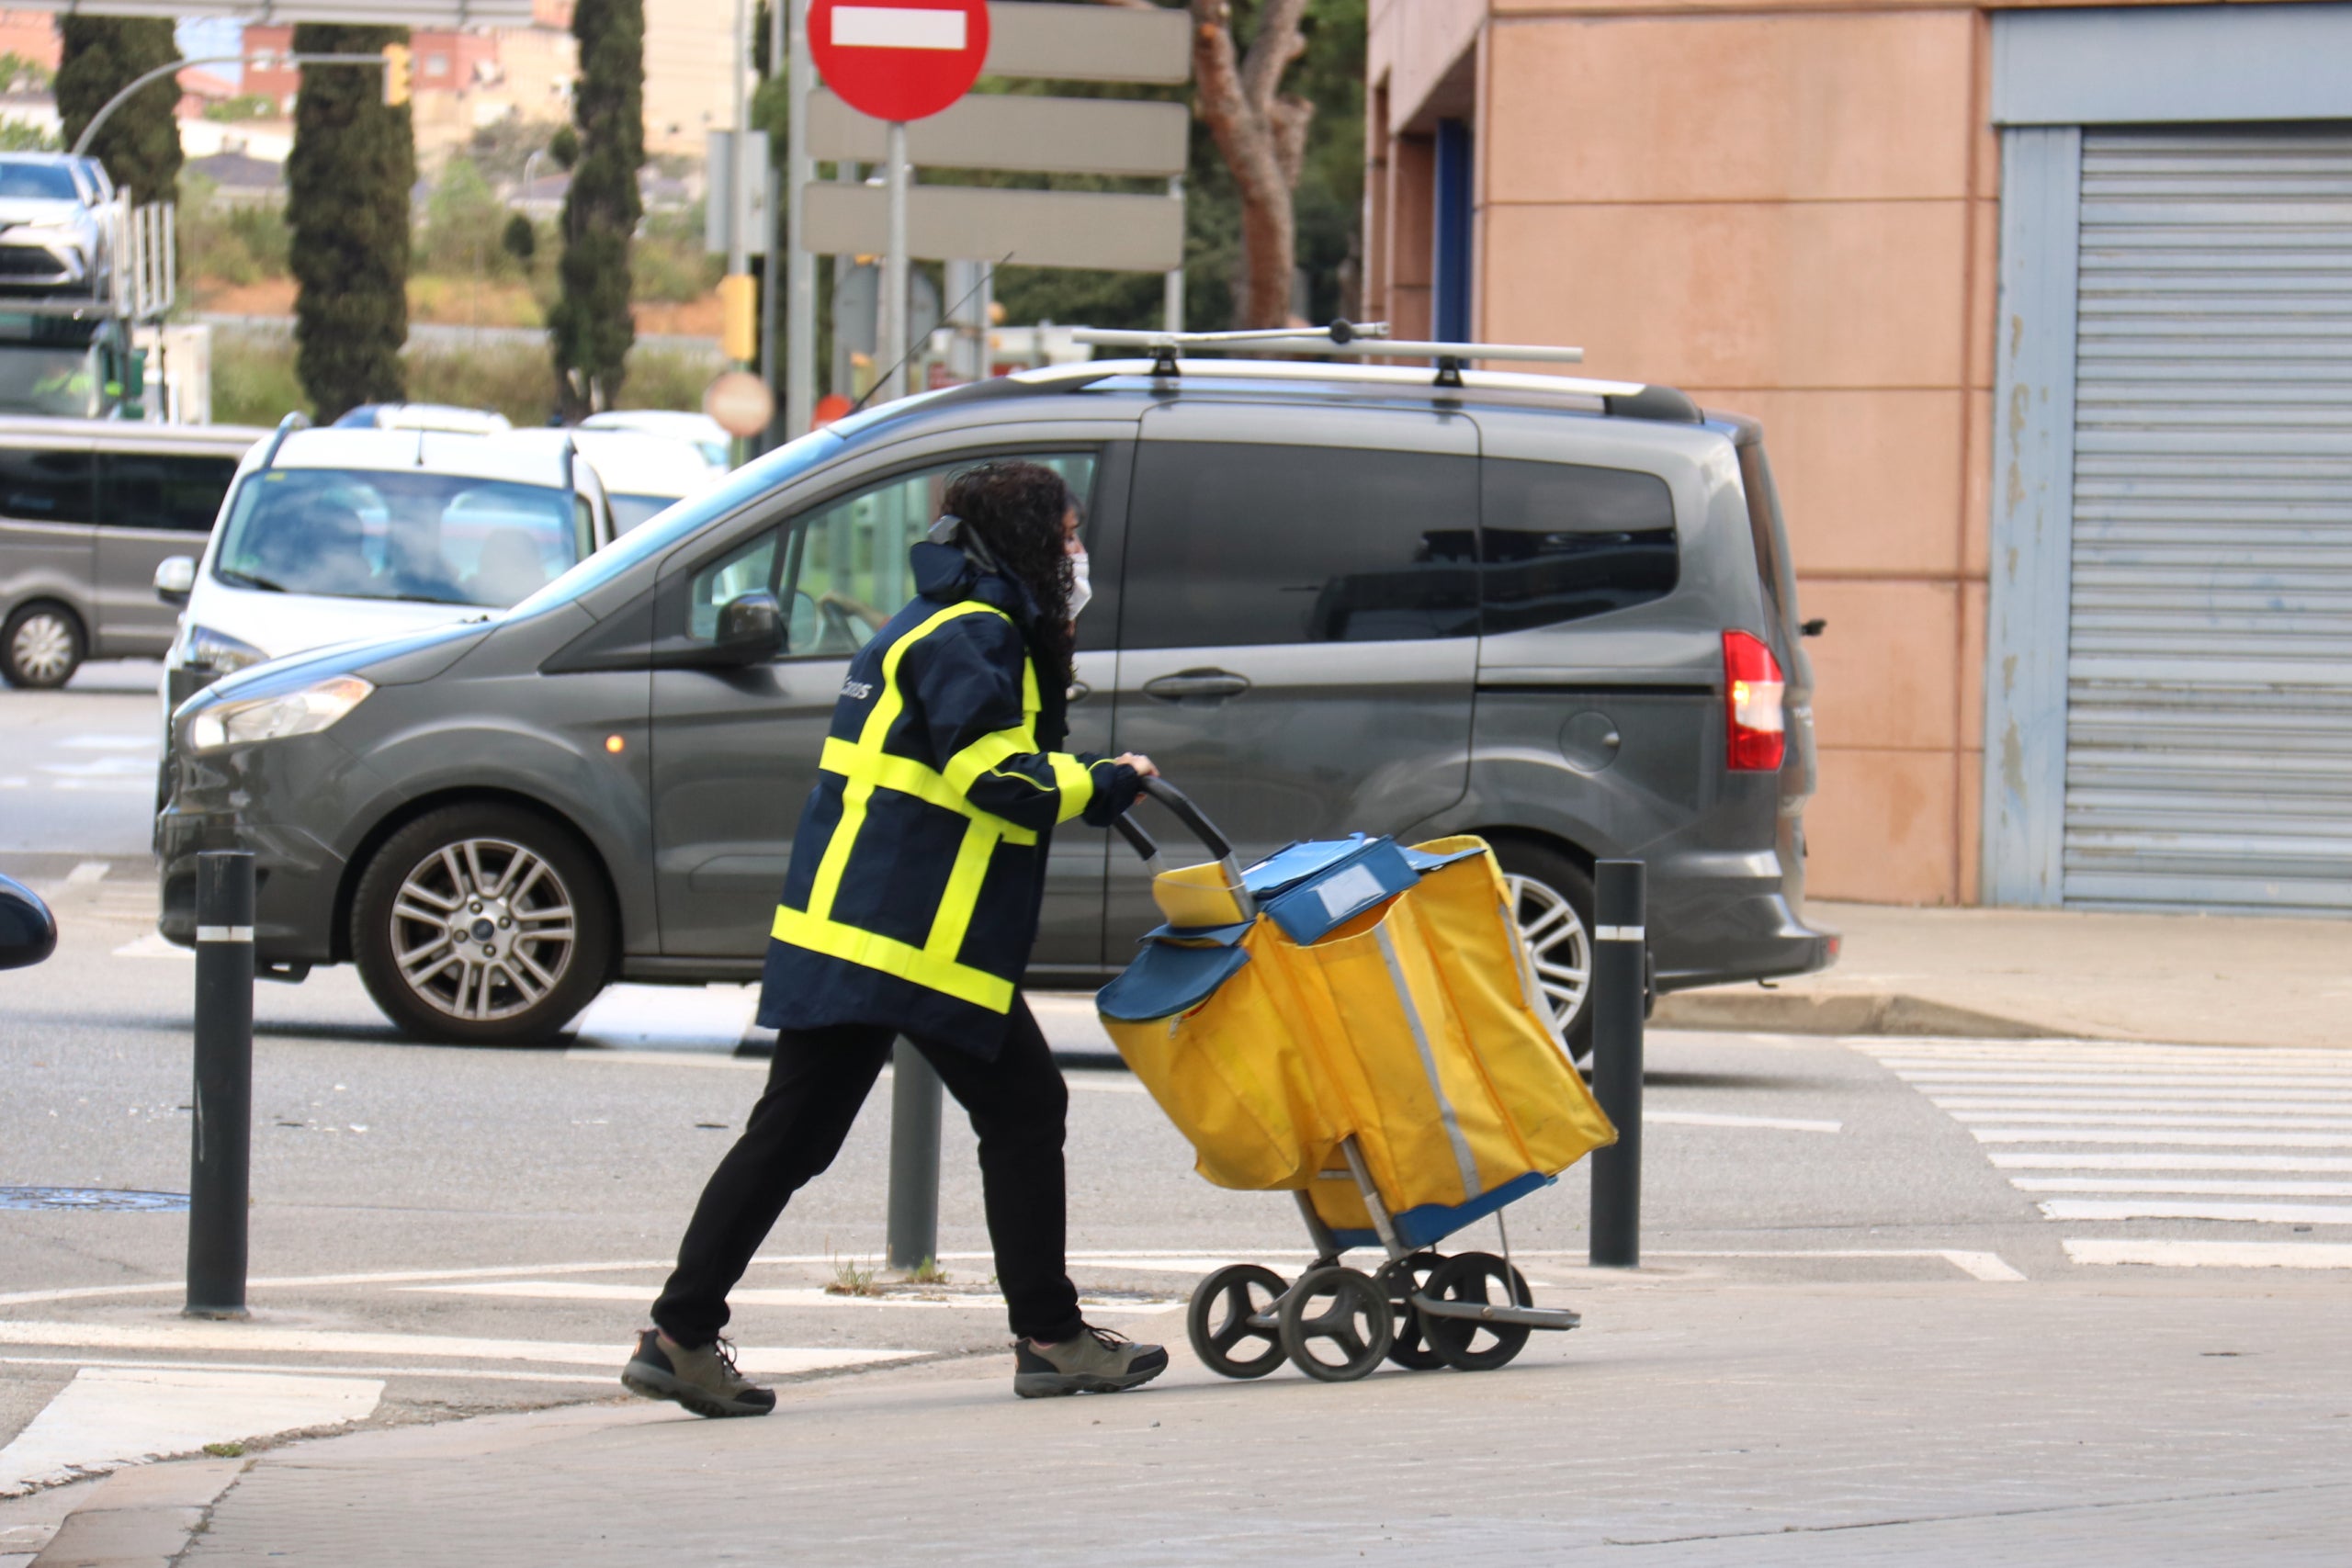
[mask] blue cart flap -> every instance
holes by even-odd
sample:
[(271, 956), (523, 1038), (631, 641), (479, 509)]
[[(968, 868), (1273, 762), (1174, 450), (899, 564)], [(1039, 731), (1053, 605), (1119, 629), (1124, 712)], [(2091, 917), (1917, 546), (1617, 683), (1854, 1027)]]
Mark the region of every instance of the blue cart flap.
[(1295, 943), (1309, 944), (1370, 907), (1413, 886), (1419, 875), (1394, 840), (1384, 837), (1357, 840), (1351, 852), (1327, 864), (1323, 869), (1264, 901), (1262, 909)]
[(1416, 848), (1406, 848), (1403, 852), (1407, 860), (1417, 873), (1424, 874), (1486, 852), (1486, 848), (1481, 846), (1460, 850), (1442, 854), (1427, 852)]
[(1358, 833), (1340, 840), (1295, 842), (1244, 870), (1244, 883), (1252, 896), (1261, 901), (1273, 897), (1301, 881), (1320, 874), (1361, 851), (1368, 840), (1365, 835)]
[(1146, 944), (1127, 969), (1096, 994), (1097, 1010), (1104, 1016), (1124, 1021), (1148, 1021), (1185, 1011), (1202, 1003), (1250, 959), (1247, 951), (1238, 945), (1183, 946), (1156, 942)]

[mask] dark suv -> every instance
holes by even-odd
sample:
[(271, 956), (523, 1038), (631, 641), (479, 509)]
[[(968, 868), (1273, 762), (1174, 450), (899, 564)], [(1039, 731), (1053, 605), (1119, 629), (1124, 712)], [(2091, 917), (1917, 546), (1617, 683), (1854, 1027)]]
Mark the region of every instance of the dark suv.
[[(1830, 961), (1835, 941), (1802, 921), (1802, 808), (1814, 781), (1807, 676), (1786, 545), (1757, 425), (1660, 388), (1532, 376), (1273, 363), (1092, 362), (902, 400), (795, 442), (607, 547), (501, 618), (274, 663), (227, 679), (182, 707), (173, 725), (174, 793), (159, 821), (167, 937), (192, 941), (195, 852), (236, 844), (259, 853), (258, 959), (282, 978), (352, 960), (390, 1018), (419, 1036), (488, 1043), (546, 1038), (614, 978), (691, 983), (753, 977), (847, 658), (910, 593), (906, 561), (954, 471), (980, 458), (1021, 457), (1055, 465), (1085, 500), (1096, 599), (1080, 621), (1072, 748), (1150, 753), (1250, 853), (1357, 829), (1411, 840), (1476, 830), (1496, 844), (1553, 1003), (1573, 1035), (1584, 1032), (1593, 859), (1631, 854), (1649, 863), (1649, 933), (1660, 990), (1810, 971)], [(1116, 969), (1154, 917), (1142, 868), (1102, 833), (1057, 834), (1033, 984), (1091, 985)]]

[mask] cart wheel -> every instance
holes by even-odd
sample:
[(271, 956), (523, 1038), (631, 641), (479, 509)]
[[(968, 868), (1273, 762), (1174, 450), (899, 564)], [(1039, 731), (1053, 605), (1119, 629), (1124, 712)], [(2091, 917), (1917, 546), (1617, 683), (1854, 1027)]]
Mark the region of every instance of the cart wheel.
[[(1532, 1332), (1523, 1325), (1481, 1323), (1464, 1319), (1431, 1316), (1425, 1318), (1421, 1327), (1431, 1347), (1447, 1365), (1462, 1371), (1490, 1371), (1507, 1364), (1519, 1353)], [(1430, 1275), (1423, 1292), (1433, 1299), (1445, 1302), (1532, 1305), (1532, 1294), (1521, 1272), (1495, 1255), (1473, 1252), (1449, 1258)]]
[[(1251, 1325), (1250, 1317), (1267, 1313), (1286, 1288), (1283, 1278), (1271, 1269), (1255, 1264), (1237, 1264), (1219, 1269), (1204, 1278), (1193, 1293), (1186, 1318), (1190, 1340), (1196, 1354), (1210, 1370), (1227, 1378), (1249, 1379), (1264, 1376), (1280, 1365), (1285, 1353), (1276, 1329)], [(1235, 1350), (1260, 1339), (1265, 1343), (1261, 1351), (1237, 1356)]]
[(1385, 1264), (1374, 1276), (1393, 1305), (1393, 1341), (1387, 1359), (1409, 1370), (1435, 1370), (1447, 1363), (1425, 1340), (1418, 1314), (1409, 1304), (1410, 1294), (1426, 1288), (1427, 1280), (1446, 1259), (1434, 1251), (1420, 1251)]
[[(1393, 1339), (1392, 1309), (1385, 1290), (1368, 1275), (1347, 1267), (1329, 1266), (1313, 1269), (1300, 1278), (1283, 1300), (1278, 1316), (1282, 1348), (1295, 1366), (1309, 1377), (1325, 1382), (1352, 1381), (1369, 1374), (1387, 1352)], [(1317, 1345), (1329, 1345), (1342, 1356), (1339, 1361), (1323, 1360), (1317, 1353)]]

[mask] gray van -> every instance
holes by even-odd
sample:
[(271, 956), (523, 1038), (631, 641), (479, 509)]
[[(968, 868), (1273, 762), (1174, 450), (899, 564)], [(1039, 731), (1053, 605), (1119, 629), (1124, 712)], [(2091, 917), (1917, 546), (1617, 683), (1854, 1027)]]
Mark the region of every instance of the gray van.
[[(1802, 919), (1803, 811), (1814, 773), (1807, 669), (1786, 545), (1757, 424), (1703, 412), (1671, 389), (1508, 374), (1194, 360), (1093, 363), (1028, 373), (887, 405), (794, 442), (638, 529), (499, 618), (275, 663), (220, 681), (175, 716), (172, 795), (158, 822), (166, 937), (193, 941), (195, 853), (236, 845), (258, 853), (257, 959), (281, 979), (354, 961), (387, 1016), (418, 1037), (490, 1043), (546, 1039), (614, 978), (690, 983), (753, 977), (848, 657), (908, 595), (907, 556), (958, 468), (991, 457), (1050, 462), (1084, 499), (1096, 598), (1080, 621), (1072, 749), (1148, 752), (1253, 855), (1312, 835), (1484, 833), (1497, 847), (1554, 1009), (1573, 1037), (1586, 1033), (1593, 859), (1634, 854), (1649, 863), (1651, 943), (1658, 989), (1801, 973), (1830, 962), (1836, 941)], [(1142, 868), (1107, 835), (1069, 829), (1055, 837), (1033, 984), (1099, 983), (1155, 920)]]
[(266, 432), (244, 427), (163, 425), (122, 421), (0, 418), (0, 678), (14, 687), (62, 686), (85, 659), (153, 658), (166, 651), (177, 629), (177, 611), (156, 599), (154, 570), (166, 557), (200, 555), (241, 458)]

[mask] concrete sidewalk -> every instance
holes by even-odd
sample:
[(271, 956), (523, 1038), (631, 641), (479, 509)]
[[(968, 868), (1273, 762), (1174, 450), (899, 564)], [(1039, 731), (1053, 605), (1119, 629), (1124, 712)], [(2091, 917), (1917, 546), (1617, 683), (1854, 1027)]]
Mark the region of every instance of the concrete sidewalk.
[(1715, 987), (1661, 998), (1654, 1022), (1657, 1027), (1809, 1033), (1951, 1035), (2011, 1038), (2042, 1035), (2229, 1045), (2352, 1046), (2352, 921), (1991, 908), (1911, 908), (1813, 902), (1807, 919), (1845, 935), (1840, 961), (1826, 973), (1761, 987)]
[(2145, 1277), (2088, 1284), (1734, 1282), (1685, 1268), (1612, 1276), (1545, 1269), (1588, 1326), (1535, 1339), (1513, 1367), (1478, 1374), (1385, 1371), (1359, 1384), (1315, 1384), (1286, 1370), (1248, 1384), (1211, 1377), (1183, 1349), (1162, 1383), (1134, 1394), (1033, 1403), (1012, 1398), (1002, 1352), (787, 1385), (771, 1419), (705, 1423), (665, 1405), (623, 1402), (288, 1444), (242, 1462), (158, 1466), (106, 1482), (35, 1562), (37, 1568), (174, 1561), (198, 1568), (277, 1562), (368, 1568), (429, 1562), (566, 1565), (941, 1561), (967, 1564), (1351, 1563), (1363, 1560), (1569, 1563), (1631, 1560), (1674, 1568), (1836, 1564), (2339, 1562), (2352, 1490), (2352, 1345), (2337, 1329), (2333, 1284), (2294, 1280), (2257, 1293)]

